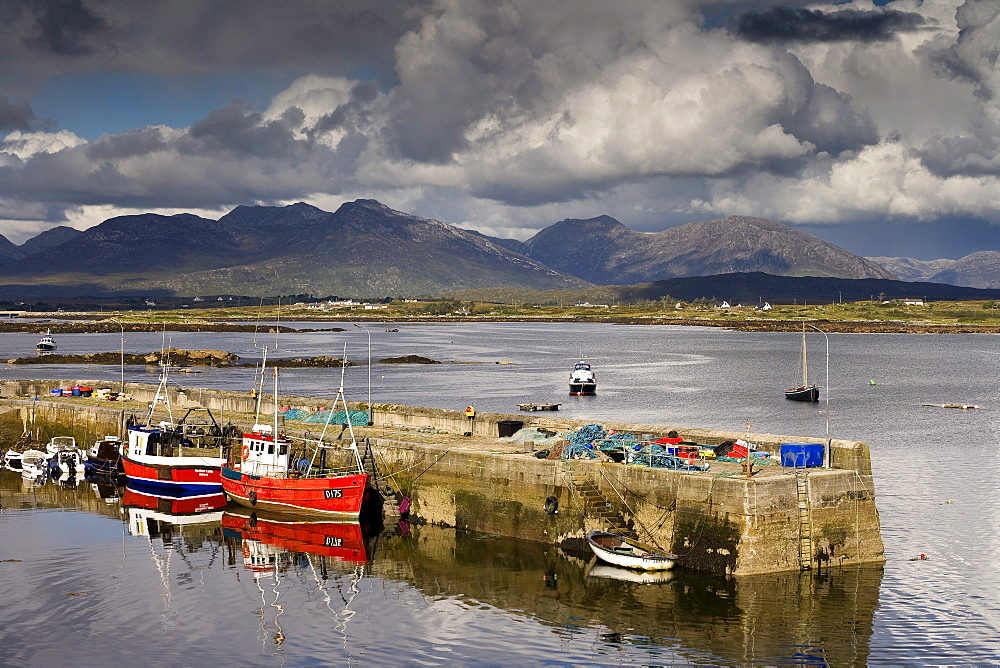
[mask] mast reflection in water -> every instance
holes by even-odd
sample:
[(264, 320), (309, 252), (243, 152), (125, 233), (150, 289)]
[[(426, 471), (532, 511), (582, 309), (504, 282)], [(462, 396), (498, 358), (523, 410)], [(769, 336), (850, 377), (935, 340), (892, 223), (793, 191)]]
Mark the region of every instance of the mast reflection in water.
[[(5, 605), (0, 610), (0, 640), (10, 649), (4, 660), (21, 664), (62, 664), (79, 659), (82, 646), (88, 662), (120, 664), (211, 665), (239, 663), (359, 663), (370, 665), (517, 663), (521, 664), (694, 663), (721, 664), (813, 662), (847, 665), (867, 664), (882, 569), (833, 570), (817, 577), (794, 574), (729, 580), (679, 571), (651, 582), (604, 570), (589, 553), (424, 525), (302, 522), (220, 506), (225, 500), (167, 497), (127, 486), (119, 498), (97, 495), (89, 484), (70, 490), (53, 485), (24, 489), (20, 475), (5, 471), (0, 480), (0, 573), (5, 583)], [(43, 644), (13, 642), (57, 622), (61, 632)], [(91, 642), (99, 627), (102, 643)]]
[[(406, 535), (396, 523), (366, 542), (367, 565), (288, 549), (285, 570), (263, 579), (279, 588), (285, 641), (279, 646), (259, 628), (263, 601), (238, 545), (224, 546), (220, 522), (169, 528), (170, 541), (128, 534), (115, 494), (94, 495), (91, 484), (67, 488), (50, 479), (39, 486), (11, 471), (0, 472), (0, 572), (4, 596), (0, 622), (3, 663), (29, 665), (82, 663), (188, 665), (361, 663), (365, 665), (436, 664), (780, 664), (825, 661), (832, 665), (993, 665), (1000, 656), (1000, 579), (995, 564), (1000, 532), (989, 511), (1000, 503), (1000, 481), (995, 464), (996, 411), (937, 411), (921, 404), (969, 403), (991, 408), (1000, 392), (996, 335), (839, 334), (830, 336), (832, 436), (868, 442), (887, 563), (878, 567), (724, 580), (678, 570), (669, 582), (645, 583), (601, 577), (587, 568), (591, 555), (415, 524)], [(541, 404), (565, 393), (566, 354), (585, 342), (597, 352), (603, 380), (600, 396), (565, 399), (558, 417), (737, 430), (749, 415), (761, 430), (776, 434), (821, 435), (828, 415), (817, 405), (788, 402), (760, 388), (774, 387), (776, 361), (793, 359), (800, 348), (800, 333), (762, 333), (675, 326), (494, 322), (405, 324), (377, 341), (381, 358), (410, 355), (474, 364), (388, 365), (372, 377), (372, 401), (454, 409), (474, 401), (479, 412), (509, 413), (524, 400)], [(3, 378), (96, 378), (115, 386), (122, 371), (116, 366), (6, 365)], [(305, 331), (287, 336), (290, 356), (321, 356), (362, 331), (317, 331), (331, 323), (297, 323)], [(187, 349), (221, 349), (253, 355), (251, 333), (185, 332), (174, 344)], [(253, 371), (238, 367), (204, 370), (191, 380), (199, 387), (250, 389)], [(290, 394), (314, 395), (328, 384), (329, 369), (297, 369), (285, 385)], [(81, 353), (120, 348), (119, 334), (69, 335), (59, 346)], [(150, 554), (150, 548), (173, 551), (169, 607), (160, 603), (163, 583)], [(37, 335), (9, 334), (4, 338), (11, 357), (32, 354)], [(136, 350), (159, 349), (160, 332), (134, 333)], [(363, 366), (347, 370), (347, 382), (365, 390), (370, 370)], [(156, 383), (141, 367), (129, 368), (125, 381)], [(456, 507), (455, 494), (434, 496), (435, 507)], [(21, 434), (21, 420), (12, 415), (6, 426)], [(524, 503), (541, 513), (541, 498)]]

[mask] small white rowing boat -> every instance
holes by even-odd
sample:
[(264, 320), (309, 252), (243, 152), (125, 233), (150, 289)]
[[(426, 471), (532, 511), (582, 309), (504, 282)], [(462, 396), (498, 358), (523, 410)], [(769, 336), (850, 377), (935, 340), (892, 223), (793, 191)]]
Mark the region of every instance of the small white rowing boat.
[(668, 570), (676, 564), (676, 557), (663, 551), (644, 544), (628, 537), (600, 530), (591, 530), (586, 536), (588, 544), (597, 558), (610, 564), (622, 567), (643, 570)]

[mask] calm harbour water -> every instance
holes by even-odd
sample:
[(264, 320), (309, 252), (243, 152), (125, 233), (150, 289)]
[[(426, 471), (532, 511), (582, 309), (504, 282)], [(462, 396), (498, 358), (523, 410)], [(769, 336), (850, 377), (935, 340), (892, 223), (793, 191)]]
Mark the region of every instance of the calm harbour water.
[[(0, 609), (0, 665), (203, 665), (213, 664), (500, 665), (735, 665), (766, 664), (891, 665), (966, 665), (1000, 663), (1000, 578), (994, 565), (1000, 552), (1000, 465), (996, 456), (1000, 431), (1000, 338), (990, 335), (829, 335), (829, 406), (788, 403), (780, 391), (799, 382), (799, 334), (734, 332), (697, 328), (584, 324), (410, 324), (370, 325), (372, 359), (416, 353), (451, 364), (371, 366), (373, 401), (511, 413), (519, 402), (562, 402), (558, 417), (740, 430), (750, 421), (755, 432), (824, 437), (855, 438), (869, 443), (887, 561), (886, 566), (728, 580), (679, 571), (664, 581), (646, 583), (610, 578), (581, 558), (550, 547), (421, 526), (367, 527), (362, 556), (343, 559), (336, 527), (300, 528), (299, 534), (236, 531), (237, 518), (219, 512), (183, 519), (123, 506), (119, 490), (86, 484), (69, 490), (52, 483), (30, 488), (13, 471), (0, 473), (0, 579), (4, 584), (4, 605)], [(344, 341), (354, 362), (368, 359), (367, 333), (347, 323), (348, 331), (282, 335), (279, 357), (341, 353)], [(0, 367), (0, 377), (120, 380), (118, 367), (43, 366)], [(183, 348), (216, 348), (255, 358), (251, 334), (168, 333), (168, 344)], [(340, 372), (303, 369), (284, 372), (283, 392), (333, 397)], [(253, 370), (207, 369), (198, 374), (173, 376), (176, 385), (250, 390)], [(568, 397), (565, 384), (573, 361), (590, 359), (598, 375), (598, 397)], [(119, 335), (59, 335), (60, 353), (117, 351)], [(5, 334), (0, 345), (3, 359), (32, 354), (37, 334)], [(810, 379), (826, 387), (825, 339), (810, 334)], [(369, 368), (348, 369), (347, 398), (367, 400)], [(127, 353), (160, 349), (161, 334), (126, 334)], [(970, 411), (925, 407), (924, 403), (973, 403), (983, 408)], [(155, 374), (126, 367), (126, 381), (156, 382)]]

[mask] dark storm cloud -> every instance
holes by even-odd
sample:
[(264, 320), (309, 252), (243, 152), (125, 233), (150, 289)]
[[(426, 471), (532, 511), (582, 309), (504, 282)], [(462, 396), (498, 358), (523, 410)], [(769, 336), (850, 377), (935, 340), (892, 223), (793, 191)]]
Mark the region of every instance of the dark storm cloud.
[(252, 110), (245, 102), (237, 101), (224, 108), (211, 112), (207, 118), (192, 125), (189, 130), (189, 136), (197, 141), (197, 146), (188, 147), (197, 153), (204, 153), (207, 147), (208, 151), (226, 150), (245, 155), (272, 158), (290, 157), (295, 140), (292, 129), (301, 124), (304, 117), (303, 112), (296, 108), (289, 109), (278, 119), (265, 121), (260, 113)]
[(374, 81), (362, 81), (351, 88), (349, 101), (336, 107), (333, 111), (322, 116), (307, 132), (311, 140), (331, 130), (344, 130), (350, 133), (361, 131), (363, 127), (370, 126), (372, 120), (370, 106), (378, 98), (379, 90)]
[(854, 108), (850, 97), (826, 85), (815, 83), (809, 89), (808, 102), (793, 115), (784, 121), (785, 128), (796, 136), (815, 145), (817, 151), (828, 153), (835, 156), (844, 151), (861, 149), (863, 146), (877, 143), (879, 139), (878, 128), (872, 119), (865, 113)]
[(754, 10), (741, 14), (732, 20), (732, 30), (746, 40), (757, 42), (783, 41), (812, 42), (854, 41), (869, 42), (891, 39), (896, 33), (915, 30), (923, 24), (924, 18), (917, 14), (891, 10), (873, 11), (864, 11), (849, 9), (829, 12), (797, 7), (778, 6), (761, 10)]
[(86, 154), (91, 160), (98, 161), (114, 160), (145, 156), (168, 147), (161, 134), (156, 128), (147, 127), (137, 129), (114, 135), (105, 135), (86, 146), (85, 150)]
[(29, 104), (23, 101), (15, 103), (11, 103), (6, 96), (0, 95), (0, 132), (9, 132), (13, 130), (19, 130), (25, 132), (47, 129), (53, 125), (49, 119), (40, 119), (34, 113)]
[(986, 133), (975, 135), (944, 137), (936, 137), (926, 143), (918, 153), (924, 166), (934, 174), (944, 178), (961, 175), (974, 177), (983, 176), (1000, 176), (1000, 150), (995, 137)]
[(31, 0), (23, 4), (34, 16), (34, 30), (25, 37), (25, 42), (31, 47), (62, 55), (81, 55), (91, 53), (94, 49), (91, 43), (92, 38), (108, 33), (109, 27), (105, 19), (95, 13), (80, 0)]
[(378, 79), (385, 87), (396, 84), (393, 48), (400, 37), (418, 23), (425, 0), (398, 2), (394, 0), (281, 0), (182, 0), (154, 1), (96, 0), (1, 0), (0, 5), (0, 60), (3, 64), (8, 93), (30, 94), (54, 74), (105, 70), (176, 77), (216, 75), (220, 73), (255, 72), (286, 74), (291, 71)]
[(997, 32), (997, 23), (1000, 18), (1000, 5), (992, 0), (988, 2), (966, 2), (956, 10), (956, 21), (959, 32), (957, 40), (945, 49), (933, 53), (930, 58), (938, 72), (946, 76), (972, 83), (978, 96), (984, 100), (991, 100), (997, 96), (994, 79), (1000, 57), (1000, 37)]

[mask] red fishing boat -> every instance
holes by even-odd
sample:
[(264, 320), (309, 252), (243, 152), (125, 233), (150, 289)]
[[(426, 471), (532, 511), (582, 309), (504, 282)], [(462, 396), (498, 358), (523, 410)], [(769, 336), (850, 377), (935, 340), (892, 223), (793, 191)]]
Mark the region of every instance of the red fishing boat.
[[(276, 512), (355, 518), (359, 516), (368, 491), (368, 475), (364, 470), (343, 390), (344, 372), (342, 368), (341, 385), (322, 433), (318, 439), (293, 438), (279, 432), (277, 415), (278, 369), (274, 367), (274, 424), (266, 425), (259, 422), (263, 393), (258, 393), (257, 420), (251, 430), (243, 435), (241, 447), (232, 449), (227, 462), (221, 467), (221, 485), (228, 497), (237, 504), (250, 508)], [(342, 405), (351, 437), (349, 446), (323, 440), (338, 405)], [(261, 369), (261, 381), (266, 371), (266, 347)]]

